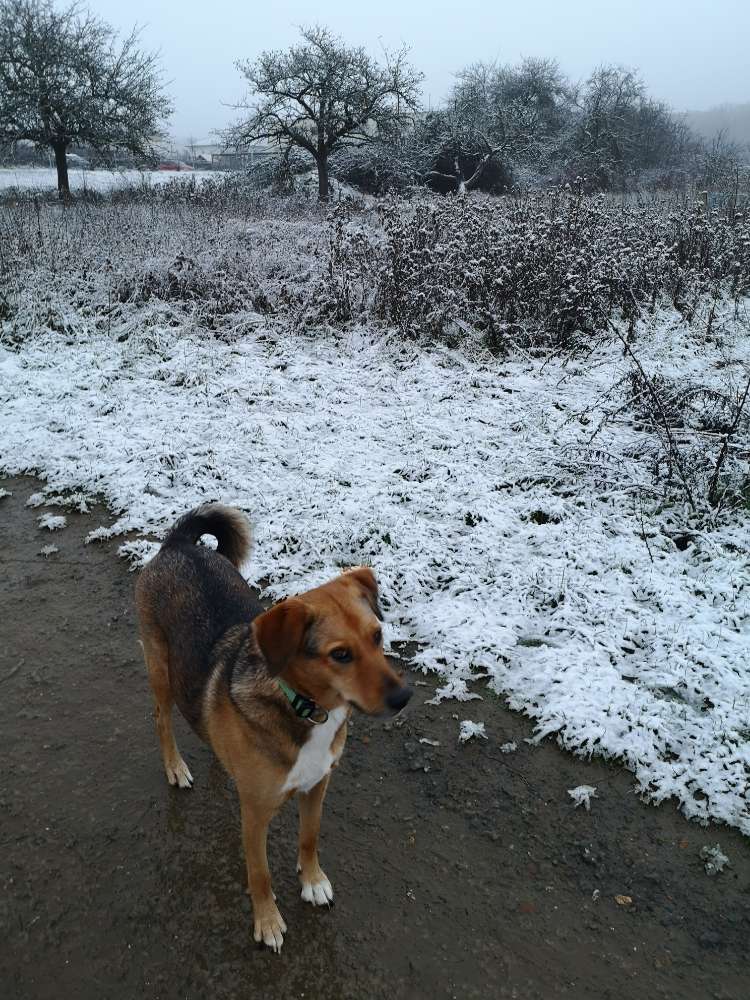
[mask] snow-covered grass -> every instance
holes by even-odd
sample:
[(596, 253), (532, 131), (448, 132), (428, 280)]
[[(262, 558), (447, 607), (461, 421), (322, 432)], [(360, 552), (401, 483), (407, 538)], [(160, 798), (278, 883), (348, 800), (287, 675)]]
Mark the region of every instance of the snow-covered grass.
[[(629, 406), (627, 391), (612, 406), (612, 386), (630, 386), (631, 363), (618, 340), (602, 337), (582, 356), (525, 355), (499, 360), (468, 341), (462, 351), (416, 341), (367, 323), (338, 330), (302, 327), (292, 302), (306, 298), (322, 273), (320, 224), (223, 219), (201, 265), (212, 297), (211, 254), (222, 263), (230, 245), (266, 292), (266, 311), (234, 301), (207, 311), (169, 275), (178, 241), (192, 260), (211, 226), (191, 216), (195, 247), (174, 215), (174, 232), (157, 233), (144, 249), (142, 229), (128, 235), (131, 255), (115, 260), (99, 226), (90, 210), (86, 265), (75, 279), (37, 258), (13, 271), (17, 289), (0, 337), (0, 468), (13, 473), (35, 470), (47, 479), (46, 500), (54, 502), (69, 491), (103, 496), (118, 516), (114, 526), (92, 531), (91, 540), (136, 530), (145, 537), (123, 546), (124, 553), (142, 561), (177, 514), (208, 499), (238, 505), (252, 516), (257, 542), (248, 572), (251, 582), (267, 580), (269, 596), (285, 595), (319, 583), (344, 566), (366, 562), (376, 567), (392, 639), (417, 641), (416, 665), (442, 676), (440, 697), (501, 696), (536, 719), (538, 739), (553, 733), (568, 749), (620, 758), (634, 773), (639, 789), (654, 802), (674, 795), (688, 817), (721, 820), (749, 833), (750, 718), (748, 510), (737, 504), (718, 513), (703, 501), (691, 512), (673, 483), (661, 483), (655, 463), (663, 444), (653, 424)], [(715, 389), (740, 381), (748, 360), (748, 322), (745, 310), (713, 298), (710, 339), (705, 312), (691, 324), (666, 305), (634, 323), (629, 333), (645, 370), (664, 379), (697, 379)], [(748, 474), (746, 442), (733, 452), (733, 475)]]
[(572, 799), (577, 809), (581, 804), (585, 806), (586, 811), (590, 811), (591, 799), (598, 797), (596, 787), (588, 785), (581, 785), (568, 790), (568, 794)]
[(479, 723), (469, 720), (464, 720), (460, 722), (459, 738), (459, 742), (466, 742), (474, 738), (481, 738), (486, 740), (487, 736), (484, 723)]
[(51, 531), (55, 531), (64, 528), (68, 522), (64, 515), (56, 515), (46, 512), (38, 516), (38, 524), (40, 528), (45, 528)]
[[(118, 170), (96, 169), (83, 169), (69, 166), (69, 180), (71, 191), (79, 193), (85, 191), (107, 192), (119, 187), (135, 186), (144, 184), (155, 185), (164, 184), (171, 180), (183, 181), (187, 178), (195, 178), (198, 183), (212, 174), (205, 172), (166, 171), (128, 169)], [(11, 189), (22, 191), (53, 191), (57, 189), (57, 174), (55, 168), (28, 167), (26, 168), (0, 168), (0, 191)]]
[(377, 315), (408, 335), (431, 335), (460, 344), (468, 330), (481, 330), (486, 342), (502, 353), (532, 344), (581, 345), (605, 332), (611, 319), (630, 319), (659, 302), (670, 301), (686, 318), (694, 314), (702, 301), (720, 293), (738, 298), (750, 293), (750, 215), (706, 209), (704, 205), (684, 198), (616, 201), (603, 195), (590, 197), (569, 189), (557, 189), (508, 198), (389, 198), (379, 206), (378, 226), (363, 227), (359, 215), (345, 202), (337, 207), (331, 245), (332, 270), (327, 288), (335, 314), (346, 318)]
[(721, 850), (718, 844), (713, 846), (704, 846), (700, 852), (700, 857), (704, 862), (705, 871), (709, 875), (713, 876), (722, 872), (724, 868), (730, 865), (730, 860)]

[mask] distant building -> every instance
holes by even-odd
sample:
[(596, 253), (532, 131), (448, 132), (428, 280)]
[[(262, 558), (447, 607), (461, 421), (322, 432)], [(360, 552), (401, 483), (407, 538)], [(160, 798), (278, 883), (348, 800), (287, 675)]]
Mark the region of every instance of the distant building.
[(219, 151), (213, 156), (212, 164), (215, 168), (231, 170), (245, 170), (250, 169), (273, 158), (279, 154), (277, 148), (264, 143), (261, 143), (241, 148), (225, 148)]
[(244, 148), (229, 147), (221, 143), (197, 142), (190, 138), (185, 142), (177, 142), (173, 139), (155, 137), (152, 141), (152, 146), (159, 161), (163, 163), (178, 163), (183, 165), (178, 169), (186, 169), (186, 166), (196, 169), (240, 170), (249, 169), (279, 154), (277, 147), (264, 143), (255, 143)]
[(178, 158), (197, 168), (207, 168), (223, 170), (242, 170), (249, 169), (277, 155), (277, 148), (264, 143), (258, 143), (242, 148), (228, 147), (218, 143), (195, 143), (189, 142), (180, 149)]

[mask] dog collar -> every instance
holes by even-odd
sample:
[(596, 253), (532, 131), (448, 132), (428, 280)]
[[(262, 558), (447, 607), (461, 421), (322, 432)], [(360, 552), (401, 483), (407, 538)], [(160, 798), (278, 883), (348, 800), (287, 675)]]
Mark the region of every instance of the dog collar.
[(298, 717), (309, 721), (315, 724), (321, 724), (326, 722), (328, 718), (328, 712), (312, 700), (297, 692), (288, 685), (282, 679), (277, 678), (277, 684), (286, 697)]

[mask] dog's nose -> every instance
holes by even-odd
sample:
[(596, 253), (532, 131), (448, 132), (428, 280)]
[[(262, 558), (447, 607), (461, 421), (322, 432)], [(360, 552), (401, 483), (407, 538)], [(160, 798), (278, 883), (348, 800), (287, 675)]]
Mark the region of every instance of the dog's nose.
[(400, 711), (409, 701), (413, 693), (412, 689), (405, 685), (392, 689), (386, 696), (386, 705), (395, 712)]

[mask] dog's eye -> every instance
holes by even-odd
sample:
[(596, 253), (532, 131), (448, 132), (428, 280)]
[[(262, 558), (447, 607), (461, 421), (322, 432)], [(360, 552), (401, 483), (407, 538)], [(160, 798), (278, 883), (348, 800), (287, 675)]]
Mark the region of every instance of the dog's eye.
[(374, 643), (378, 646), (381, 644), (383, 637), (381, 628), (374, 632), (373, 639)]
[(338, 663), (349, 663), (353, 659), (351, 651), (345, 648), (336, 648), (331, 651), (329, 655)]

